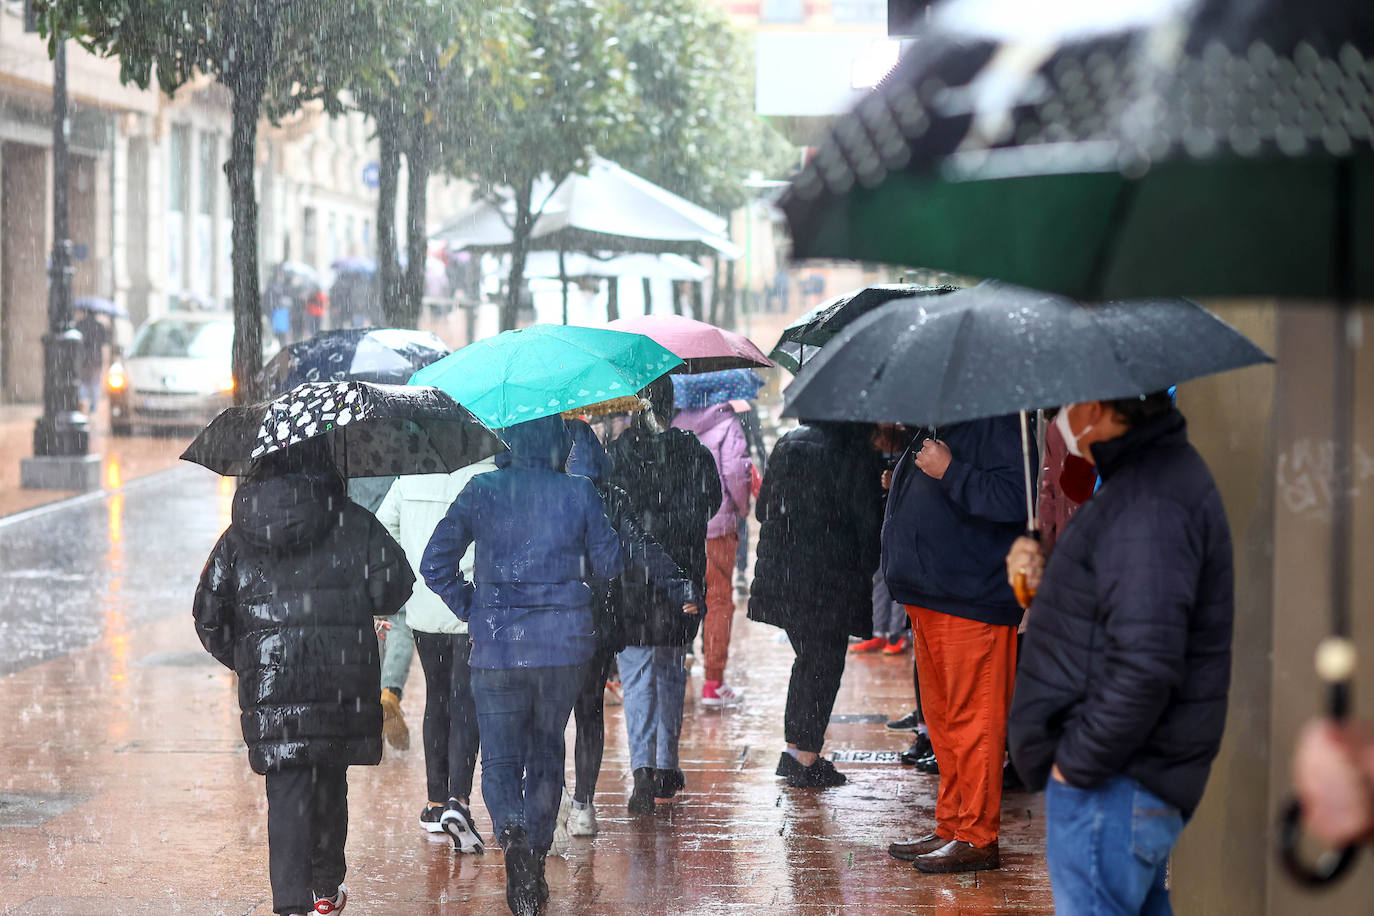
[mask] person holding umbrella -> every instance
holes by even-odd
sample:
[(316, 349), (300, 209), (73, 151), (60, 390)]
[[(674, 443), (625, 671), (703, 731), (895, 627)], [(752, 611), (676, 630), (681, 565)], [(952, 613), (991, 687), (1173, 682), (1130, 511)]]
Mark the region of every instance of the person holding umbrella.
[(1179, 835), (1201, 799), (1213, 759), (1219, 751), (1227, 710), (1234, 609), (1232, 543), (1221, 496), (1204, 460), (1188, 442), (1185, 422), (1165, 390), (1133, 398), (1065, 405), (1054, 421), (1070, 454), (1090, 460), (1102, 477), (1102, 486), (1062, 532), (1047, 567), (1038, 541), (1017, 539), (1006, 559), (1008, 582), (1021, 573), (1036, 591), (1009, 722), (1012, 758), (1029, 787), (1046, 787), (1046, 854), (1058, 913), (1168, 913), (1167, 862)]

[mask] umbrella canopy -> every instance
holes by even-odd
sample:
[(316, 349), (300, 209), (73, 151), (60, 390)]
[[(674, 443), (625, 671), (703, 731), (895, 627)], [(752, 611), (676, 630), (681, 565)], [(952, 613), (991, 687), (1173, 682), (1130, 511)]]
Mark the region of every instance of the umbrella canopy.
[[(585, 174), (572, 173), (556, 186), (546, 178), (537, 183), (534, 193), (535, 207), (544, 204), (531, 233), (532, 248), (541, 250), (598, 251), (608, 250), (707, 255), (736, 259), (744, 253), (726, 238), (728, 223), (724, 219), (603, 158), (593, 157)], [(484, 200), (477, 202), (445, 225), (434, 237), (456, 247), (481, 248), (508, 248), (512, 243), (513, 209)]]
[(842, 329), (879, 306), (895, 299), (940, 295), (958, 290), (953, 286), (938, 286), (932, 287), (909, 284), (890, 284), (869, 286), (834, 297), (819, 304), (786, 327), (769, 356), (774, 362), (795, 373)]
[(1185, 299), (1158, 299), (1090, 305), (1019, 287), (989, 282), (936, 299), (916, 298), (893, 301), (855, 322), (803, 368), (795, 383), (786, 390), (784, 415), (807, 418), (936, 426), (1083, 401), (1123, 398), (1157, 391), (1194, 378), (1273, 360), (1252, 342), (1201, 307)]
[(404, 385), (416, 371), (448, 354), (450, 350), (442, 340), (430, 332), (396, 328), (367, 329), (361, 328), (327, 331), (288, 346), (277, 353), (262, 370), (262, 381), (267, 391), (279, 395), (305, 382), (353, 380), (398, 385)]
[(579, 252), (570, 252), (564, 255), (564, 269), (560, 275), (558, 252), (538, 251), (531, 253), (526, 263), (526, 276), (550, 278), (613, 277), (618, 278), (635, 277), (687, 281), (702, 281), (708, 276), (708, 271), (696, 263), (680, 255), (671, 254), (657, 255), (645, 253), (632, 253), (615, 256), (605, 255), (591, 255)]
[(709, 372), (738, 368), (767, 368), (774, 365), (753, 342), (743, 335), (680, 315), (649, 315), (623, 318), (608, 323), (608, 327), (650, 337), (685, 361), (684, 371), (688, 373)]
[(500, 428), (638, 393), (645, 385), (683, 363), (680, 358), (645, 336), (612, 330), (555, 325), (536, 325), (475, 342), (414, 373), (411, 385), (431, 385), (444, 390), (493, 428)]
[(115, 317), (128, 318), (129, 314), (125, 308), (108, 299), (92, 296), (84, 296), (75, 298), (72, 308), (98, 314), (103, 314)]
[(338, 470), (345, 478), (450, 472), (505, 450), (495, 434), (449, 396), (436, 389), (348, 381), (305, 383), (270, 401), (226, 408), (196, 438), (180, 457), (225, 475), (240, 476), (248, 474), (255, 459), (319, 436), (326, 439)]
[(1282, 295), (1349, 299), (1374, 295), (1374, 260), (1357, 255), (1374, 249), (1374, 20), (1368, 5), (1316, 0), (1177, 0), (1152, 4), (1103, 4), (1086, 27), (1083, 4), (1025, 4), (1012, 0), (958, 0), (936, 8), (928, 28), (883, 85), (841, 121), (780, 200), (799, 257), (844, 257), (909, 264), (1001, 279), (1086, 299), (1171, 295)]
[(733, 369), (695, 374), (675, 374), (671, 376), (674, 392), (674, 404), (677, 409), (701, 408), (738, 400), (749, 400), (755, 398), (765, 383), (757, 373), (749, 369)]
[(337, 274), (350, 273), (373, 275), (376, 271), (376, 263), (374, 259), (358, 256), (351, 256), (336, 260), (330, 266)]

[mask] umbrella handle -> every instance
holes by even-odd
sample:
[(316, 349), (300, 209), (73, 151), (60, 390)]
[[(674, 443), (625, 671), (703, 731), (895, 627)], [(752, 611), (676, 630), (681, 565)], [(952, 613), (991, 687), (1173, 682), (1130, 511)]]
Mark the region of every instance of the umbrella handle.
[(1327, 888), (1343, 877), (1353, 863), (1360, 848), (1356, 845), (1348, 845), (1338, 850), (1327, 851), (1318, 857), (1314, 863), (1304, 862), (1299, 849), (1302, 809), (1298, 801), (1294, 799), (1289, 801), (1280, 817), (1278, 825), (1278, 852), (1281, 863), (1288, 874), (1297, 883), (1308, 888)]
[(1037, 592), (1029, 586), (1026, 573), (1024, 572), (1018, 572), (1014, 575), (1012, 585), (1015, 596), (1018, 603), (1023, 609), (1029, 608)]

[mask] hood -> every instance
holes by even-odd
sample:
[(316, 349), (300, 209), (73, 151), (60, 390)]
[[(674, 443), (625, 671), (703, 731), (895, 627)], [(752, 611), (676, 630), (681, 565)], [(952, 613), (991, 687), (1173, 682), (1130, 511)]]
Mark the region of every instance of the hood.
[(336, 482), (322, 477), (299, 474), (289, 474), (241, 485), (235, 495), (232, 508), (232, 526), (250, 544), (277, 553), (296, 552), (319, 541), (335, 522), (346, 497)]
[(606, 479), (611, 474), (611, 461), (604, 447), (589, 424), (581, 419), (566, 421), (573, 443), (573, 447), (567, 466), (567, 472), (572, 475), (585, 476), (597, 483)]
[(574, 441), (563, 420), (558, 414), (528, 421), (504, 428), (498, 434), (510, 450), (496, 457), (496, 466), (564, 471)]
[(728, 404), (719, 404), (706, 407), (685, 409), (678, 412), (672, 426), (697, 433), (699, 436), (727, 422), (736, 422), (734, 408)]

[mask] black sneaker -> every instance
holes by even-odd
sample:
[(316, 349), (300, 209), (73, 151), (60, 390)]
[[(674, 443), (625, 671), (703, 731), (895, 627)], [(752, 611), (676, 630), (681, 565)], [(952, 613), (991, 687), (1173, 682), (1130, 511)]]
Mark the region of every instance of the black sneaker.
[(653, 814), (655, 810), (655, 802), (656, 782), (653, 769), (648, 767), (643, 767), (633, 770), (634, 785), (627, 807), (630, 814)]
[(931, 775), (939, 775), (939, 769), (938, 761), (934, 752), (932, 752), (922, 757), (915, 762), (915, 767), (918, 772)]
[(818, 757), (816, 761), (809, 766), (803, 767), (800, 772), (790, 775), (787, 779), (787, 783), (790, 787), (803, 788), (823, 788), (839, 786), (847, 783), (847, 778), (836, 769), (832, 762), (822, 757)]
[(441, 828), (453, 841), (455, 851), (463, 853), (484, 853), (484, 845), (468, 806), (455, 798), (450, 798), (440, 819)]
[(521, 827), (506, 827), (502, 832), (499, 841), (505, 852), (506, 886), (506, 898), (509, 909), (516, 916), (537, 916), (542, 908), (539, 896), (538, 876), (536, 855), (528, 845), (526, 830)]
[(427, 806), (422, 811), (419, 819), (422, 827), (426, 832), (433, 834), (439, 834), (444, 832), (440, 821), (446, 809), (442, 806)]
[(791, 754), (784, 750), (780, 756), (778, 764), (775, 773), (778, 777), (789, 778), (795, 773), (800, 773), (805, 769), (801, 763)]
[(656, 799), (672, 799), (680, 791), (685, 788), (685, 775), (681, 769), (654, 769)]
[(908, 765), (916, 765), (920, 759), (933, 754), (933, 748), (928, 736), (918, 733), (916, 738), (909, 748), (899, 755), (902, 763)]
[(921, 722), (918, 710), (912, 710), (911, 712), (900, 718), (887, 722), (885, 726), (887, 729), (897, 731), (915, 731)]

